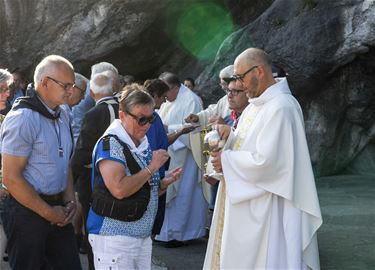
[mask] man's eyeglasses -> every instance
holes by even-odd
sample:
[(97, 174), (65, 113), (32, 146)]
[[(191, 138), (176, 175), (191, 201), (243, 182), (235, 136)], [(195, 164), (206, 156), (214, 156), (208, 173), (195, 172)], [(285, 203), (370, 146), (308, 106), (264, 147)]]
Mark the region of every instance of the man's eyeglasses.
[(243, 90), (238, 90), (234, 89), (230, 90), (231, 89), (225, 89), (225, 91), (227, 95), (231, 94), (232, 96), (236, 96), (241, 93), (245, 91)]
[(140, 126), (143, 126), (147, 124), (148, 123), (153, 124), (156, 120), (157, 117), (154, 114), (151, 116), (150, 117), (142, 116), (139, 117), (133, 114), (128, 111), (126, 111), (127, 113), (128, 114), (134, 118)]
[(252, 67), (248, 70), (242, 74), (234, 75), (232, 77), (231, 76), (232, 80), (241, 80), (239, 81), (243, 82), (243, 80), (247, 74), (253, 70), (253, 69), (258, 68), (258, 66), (254, 66)]
[(62, 87), (65, 91), (67, 91), (72, 88), (75, 87), (76, 87), (74, 83), (73, 84), (71, 83), (64, 83), (48, 76), (46, 76), (46, 77)]
[(74, 83), (74, 88), (78, 89), (81, 93), (82, 94), (83, 94), (87, 91), (86, 90), (79, 87), (75, 84)]

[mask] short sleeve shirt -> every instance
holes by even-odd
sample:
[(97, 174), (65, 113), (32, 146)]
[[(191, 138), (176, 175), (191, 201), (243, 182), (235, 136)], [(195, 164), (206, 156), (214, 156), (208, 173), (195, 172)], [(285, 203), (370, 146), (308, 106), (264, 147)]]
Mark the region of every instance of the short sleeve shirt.
[(49, 195), (56, 194), (65, 190), (67, 185), (69, 160), (71, 153), (73, 144), (70, 130), (69, 117), (65, 110), (61, 110), (60, 117), (55, 120), (47, 118), (37, 112), (27, 108), (22, 108), (14, 111), (12, 109), (7, 115), (1, 127), (0, 137), (1, 153), (22, 157), (27, 157), (28, 161), (22, 173), (27, 182), (32, 185), (36, 192)]
[[(119, 235), (128, 236), (139, 238), (145, 238), (150, 236), (158, 205), (158, 192), (160, 179), (158, 172), (152, 176), (150, 181), (151, 191), (149, 203), (145, 212), (141, 219), (131, 222), (122, 221), (98, 215), (90, 208), (87, 224), (87, 226), (89, 233), (102, 235), (113, 236)], [(109, 150), (103, 150), (103, 141), (100, 139), (94, 149), (94, 169), (99, 175), (98, 182), (103, 184), (103, 179), (99, 171), (99, 163), (104, 160), (110, 160), (118, 162), (123, 165), (127, 176), (131, 174), (126, 164), (126, 160), (123, 151), (123, 147), (115, 138), (111, 137)], [(151, 162), (152, 154), (150, 147), (140, 155), (132, 152), (134, 158), (142, 169)]]

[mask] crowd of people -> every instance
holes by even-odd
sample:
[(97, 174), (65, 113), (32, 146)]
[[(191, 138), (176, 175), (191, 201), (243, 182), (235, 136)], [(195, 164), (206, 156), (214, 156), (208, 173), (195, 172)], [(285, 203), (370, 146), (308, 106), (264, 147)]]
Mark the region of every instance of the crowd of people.
[[(102, 62), (92, 65), (90, 79), (74, 71), (73, 65), (62, 56), (48, 55), (35, 68), (33, 83), (27, 87), (27, 81), (17, 69), (12, 73), (0, 68), (0, 149), (2, 160), (2, 187), (0, 191), (0, 258), (6, 251), (11, 269), (82, 269), (78, 253), (88, 253), (88, 269), (152, 269), (152, 242), (168, 248), (175, 248), (187, 245), (189, 241), (206, 236), (209, 225), (209, 238), (203, 269), (320, 269), (316, 233), (322, 221), (305, 135), (302, 111), (297, 101), (291, 94), (285, 74), (275, 70), (268, 54), (261, 49), (249, 48), (237, 56), (233, 64), (222, 69), (218, 75), (224, 97), (204, 109), (202, 99), (194, 92), (195, 82), (191, 77), (183, 81), (173, 72), (164, 72), (157, 78), (148, 79), (143, 83), (135, 83), (133, 76), (121, 76), (117, 68), (110, 63)], [(226, 143), (220, 151), (212, 151), (208, 162), (221, 177), (204, 176), (201, 130), (215, 129)]]

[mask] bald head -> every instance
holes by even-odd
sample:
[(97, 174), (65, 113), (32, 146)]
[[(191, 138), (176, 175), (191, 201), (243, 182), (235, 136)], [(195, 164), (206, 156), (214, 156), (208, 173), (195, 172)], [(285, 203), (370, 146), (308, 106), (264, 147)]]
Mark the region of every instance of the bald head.
[(240, 63), (246, 65), (249, 69), (251, 66), (258, 65), (262, 65), (267, 68), (271, 70), (272, 62), (268, 54), (264, 51), (260, 49), (256, 48), (250, 48), (248, 49), (247, 49), (239, 55), (237, 57), (235, 60), (234, 65), (235, 70), (236, 68), (236, 63), (237, 65)]
[(257, 48), (249, 48), (236, 57), (234, 64), (234, 76), (237, 83), (243, 84), (247, 92), (249, 97), (261, 95), (269, 86), (275, 83), (272, 73), (272, 62), (268, 54), (262, 50)]

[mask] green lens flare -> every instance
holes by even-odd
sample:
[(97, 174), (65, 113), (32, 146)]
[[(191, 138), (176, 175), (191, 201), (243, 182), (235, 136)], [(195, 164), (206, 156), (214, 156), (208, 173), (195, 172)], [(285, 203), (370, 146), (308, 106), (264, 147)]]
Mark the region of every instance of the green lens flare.
[(179, 12), (178, 16), (172, 16), (168, 18), (173, 19), (177, 22), (172, 21), (168, 21), (169, 31), (168, 31), (172, 38), (176, 38), (183, 47), (193, 55), (202, 60), (212, 60), (215, 56), (221, 44), (227, 36), (233, 32), (234, 28), (230, 13), (220, 6), (213, 3), (202, 3), (198, 4), (191, 4), (182, 9), (181, 13)]

